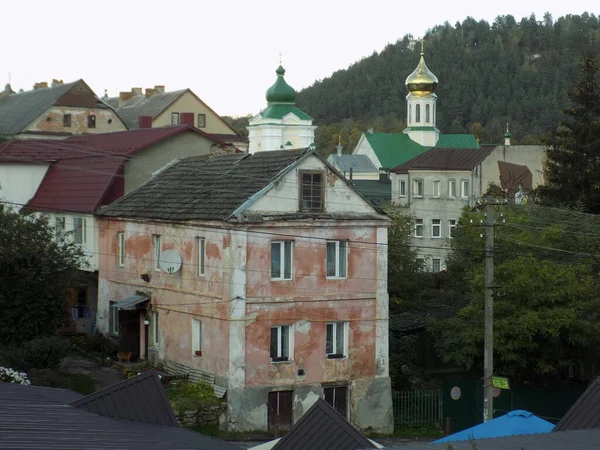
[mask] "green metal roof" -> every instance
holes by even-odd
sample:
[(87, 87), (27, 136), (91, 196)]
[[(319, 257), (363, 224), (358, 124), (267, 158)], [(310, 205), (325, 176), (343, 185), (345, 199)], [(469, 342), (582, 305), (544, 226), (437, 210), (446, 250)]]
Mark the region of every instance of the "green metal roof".
[(393, 168), (425, 152), (428, 148), (421, 145), (411, 140), (409, 136), (403, 133), (364, 133), (367, 140), (383, 167), (388, 168)]
[(474, 135), (468, 134), (443, 134), (445, 135), (440, 135), (439, 139), (435, 147), (438, 148), (480, 148), (480, 147)]
[(299, 119), (304, 120), (312, 120), (312, 118), (298, 108), (293, 104), (271, 104), (260, 113), (263, 118), (278, 119), (283, 119), (283, 117), (290, 113), (296, 115)]

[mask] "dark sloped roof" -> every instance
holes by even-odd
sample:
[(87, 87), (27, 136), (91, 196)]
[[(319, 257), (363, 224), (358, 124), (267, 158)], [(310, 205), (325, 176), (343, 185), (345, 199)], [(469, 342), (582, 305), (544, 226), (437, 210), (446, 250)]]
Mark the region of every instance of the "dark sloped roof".
[(66, 148), (63, 141), (53, 140), (46, 140), (30, 139), (28, 140), (10, 140), (4, 143), (0, 143), (0, 162), (26, 162), (37, 163), (53, 161), (66, 156), (73, 156), (69, 148)]
[(391, 184), (389, 181), (371, 180), (353, 180), (352, 183), (359, 192), (365, 197), (369, 199), (374, 203), (380, 206), (391, 201)]
[[(479, 439), (475, 440), (477, 450), (597, 450), (600, 446), (600, 429), (591, 429), (587, 430), (578, 430), (503, 437), (486, 439)], [(422, 443), (414, 443), (385, 447), (386, 450), (447, 450), (449, 443), (443, 443), (435, 444), (420, 442)], [(473, 443), (470, 441), (451, 442), (452, 450), (473, 450)]]
[(359, 432), (321, 398), (319, 398), (282, 439), (276, 443), (272, 450), (302, 450), (306, 449), (317, 450), (338, 450), (372, 449), (376, 446)]
[(117, 114), (130, 129), (137, 129), (139, 124), (138, 120), (140, 116), (150, 116), (154, 119), (170, 105), (185, 93), (189, 89), (183, 89), (175, 91), (159, 93), (155, 92), (151, 97), (147, 98), (143, 95), (138, 95), (134, 96), (119, 107), (119, 101), (118, 97), (105, 100), (108, 104), (116, 108)]
[(592, 429), (600, 429), (600, 377), (597, 377), (588, 387), (584, 392), (556, 425), (552, 432), (571, 430)]
[(303, 149), (262, 152), (251, 154), (235, 154), (185, 158), (149, 180), (131, 193), (99, 211), (99, 215), (117, 217), (129, 217), (170, 220), (227, 220), (245, 201), (265, 187), (294, 162), (312, 151)]
[(13, 94), (0, 98), (0, 134), (11, 135), (18, 134), (55, 103), (61, 97), (69, 91), (74, 86), (83, 81), (79, 80), (72, 82), (50, 87)]
[(71, 405), (102, 416), (168, 426), (178, 426), (176, 419), (159, 378), (157, 370), (153, 369), (79, 399), (69, 403)]
[(356, 173), (365, 172), (378, 172), (378, 168), (376, 168), (367, 155), (353, 155), (355, 154), (341, 155), (333, 154), (328, 157), (328, 162), (338, 169), (342, 173), (346, 172), (347, 173), (351, 170)]
[(226, 442), (182, 428), (144, 423), (101, 416), (59, 401), (61, 397), (73, 399), (77, 394), (65, 394), (64, 389), (50, 395), (47, 391), (55, 389), (32, 386), (24, 386), (0, 382), (0, 449), (28, 449), (39, 448), (54, 450), (70, 450), (138, 449), (153, 450), (172, 449), (233, 450), (239, 448)]
[(433, 170), (471, 170), (485, 159), (494, 149), (494, 147), (480, 148), (475, 149), (469, 148), (464, 149), (460, 148), (433, 148), (418, 156), (392, 169), (392, 172), (399, 173), (407, 173), (410, 169)]
[(209, 133), (210, 135), (227, 143), (242, 142), (248, 142), (248, 138), (246, 138), (237, 134), (233, 134), (213, 133)]

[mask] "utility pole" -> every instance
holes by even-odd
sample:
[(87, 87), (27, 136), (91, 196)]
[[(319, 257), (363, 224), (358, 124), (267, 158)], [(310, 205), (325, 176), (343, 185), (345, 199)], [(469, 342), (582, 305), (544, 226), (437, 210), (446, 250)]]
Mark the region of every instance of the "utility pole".
[(484, 366), (483, 387), (484, 391), (483, 418), (484, 423), (493, 419), (493, 385), (492, 381), (493, 373), (493, 306), (494, 252), (494, 227), (495, 223), (494, 216), (494, 207), (495, 203), (492, 198), (488, 197), (485, 199), (486, 207), (486, 234), (485, 257), (485, 283), (484, 330)]

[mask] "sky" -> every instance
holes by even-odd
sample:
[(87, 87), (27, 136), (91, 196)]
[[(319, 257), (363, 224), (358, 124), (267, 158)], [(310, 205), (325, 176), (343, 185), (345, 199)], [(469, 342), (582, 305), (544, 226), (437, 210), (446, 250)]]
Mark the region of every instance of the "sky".
[[(246, 1), (238, 0), (172, 0), (167, 2), (130, 0), (108, 0), (90, 3), (79, 0), (46, 1), (32, 0), (0, 0), (0, 40), (2, 44), (0, 68), (0, 87), (10, 81), (13, 88), (30, 90), (35, 82), (61, 79), (67, 82), (82, 78), (101, 97), (107, 89), (109, 97), (136, 87), (164, 85), (168, 91), (189, 88), (220, 115), (237, 115), (256, 114), (266, 106), (265, 91), (274, 81), (280, 53), (286, 72), (286, 81), (298, 91), (395, 42), (407, 33), (420, 38), (429, 29), (446, 21), (452, 24), (469, 16), (492, 23), (496, 16), (510, 14), (518, 20), (534, 13), (539, 20), (549, 11), (555, 19), (566, 14), (600, 13), (600, 3), (596, 0), (563, 0), (443, 1), (438, 0), (403, 2), (396, 0), (370, 0), (365, 2), (330, 0), (304, 0), (300, 2), (263, 0)], [(409, 74), (398, 74), (403, 79)]]

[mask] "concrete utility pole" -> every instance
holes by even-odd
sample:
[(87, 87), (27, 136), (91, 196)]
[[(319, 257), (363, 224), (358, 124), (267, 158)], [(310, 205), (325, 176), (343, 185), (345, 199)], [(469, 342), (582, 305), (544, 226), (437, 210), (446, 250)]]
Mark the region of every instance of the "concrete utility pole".
[(495, 223), (494, 216), (494, 207), (495, 203), (492, 198), (487, 197), (484, 201), (486, 202), (486, 218), (485, 273), (485, 298), (484, 315), (485, 319), (484, 326), (484, 368), (483, 387), (484, 391), (483, 418), (484, 423), (493, 419), (493, 385), (492, 381), (493, 373), (493, 306), (494, 252), (494, 227)]

